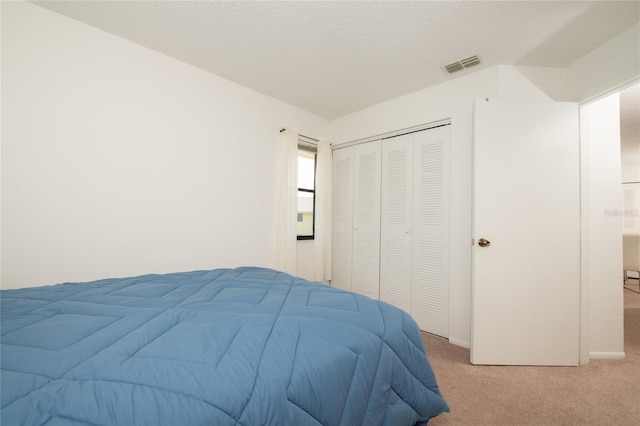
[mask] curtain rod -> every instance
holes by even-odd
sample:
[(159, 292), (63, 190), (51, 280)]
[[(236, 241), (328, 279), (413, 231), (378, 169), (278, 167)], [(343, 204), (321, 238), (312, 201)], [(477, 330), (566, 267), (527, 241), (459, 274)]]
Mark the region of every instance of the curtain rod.
[[(319, 142), (319, 140), (314, 138), (310, 137), (300, 134), (299, 133), (299, 137), (300, 137), (311, 140), (317, 142)], [(288, 130), (284, 128), (280, 130), (280, 133), (285, 132), (283, 131)]]

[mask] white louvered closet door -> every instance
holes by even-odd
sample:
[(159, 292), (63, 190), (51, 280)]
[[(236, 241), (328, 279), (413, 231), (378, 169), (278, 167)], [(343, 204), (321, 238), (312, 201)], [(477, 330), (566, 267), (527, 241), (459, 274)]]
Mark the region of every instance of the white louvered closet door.
[(411, 314), (422, 330), (448, 338), (449, 298), (449, 157), (450, 126), (443, 126), (426, 131), (414, 133), (414, 191), (412, 285), (412, 303)]
[(381, 171), (381, 140), (355, 145), (354, 195), (353, 224), (353, 252), (352, 291), (363, 294), (375, 299), (379, 298), (380, 227), (380, 193)]
[(349, 147), (333, 151), (333, 174), (334, 178), (333, 222), (332, 286), (351, 291), (352, 267), (353, 210), (353, 180), (355, 147)]
[(412, 248), (413, 162), (413, 133), (401, 136), (395, 137), (383, 141), (382, 146), (381, 239), (380, 287), (380, 299), (410, 313), (411, 312)]

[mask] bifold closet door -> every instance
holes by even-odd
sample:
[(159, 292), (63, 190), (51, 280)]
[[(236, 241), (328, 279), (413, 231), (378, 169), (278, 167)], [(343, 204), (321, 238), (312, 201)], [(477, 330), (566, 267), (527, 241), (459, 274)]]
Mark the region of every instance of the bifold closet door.
[(352, 291), (363, 294), (375, 299), (379, 299), (380, 227), (381, 155), (381, 140), (355, 145), (353, 220)]
[(380, 299), (402, 309), (411, 314), (422, 330), (448, 338), (449, 310), (449, 169), (450, 126), (435, 128), (386, 139), (382, 143), (381, 253), (380, 266)]
[(333, 268), (332, 285), (390, 303), (410, 313), (422, 330), (448, 338), (449, 296), (449, 125), (436, 128), (339, 149), (333, 152), (334, 181)]
[(449, 125), (414, 133), (413, 177), (414, 181), (413, 225), (412, 288), (412, 297), (411, 314), (422, 330), (444, 337), (449, 336), (449, 264), (450, 238), (449, 234), (450, 202), (449, 194), (450, 190), (450, 127)]
[(333, 208), (333, 258), (332, 285), (339, 288), (364, 294), (375, 299), (379, 297), (380, 226), (380, 205), (381, 147), (380, 140), (355, 146), (338, 149), (333, 152), (334, 197)]
[(333, 151), (333, 193), (333, 227), (332, 286), (351, 291), (352, 259), (353, 217), (353, 187), (354, 157), (355, 147), (348, 147)]
[(380, 299), (410, 313), (411, 309), (412, 265), (412, 232), (413, 222), (412, 218), (413, 194), (413, 133), (388, 139), (383, 141), (382, 150), (382, 171), (381, 234), (380, 292)]

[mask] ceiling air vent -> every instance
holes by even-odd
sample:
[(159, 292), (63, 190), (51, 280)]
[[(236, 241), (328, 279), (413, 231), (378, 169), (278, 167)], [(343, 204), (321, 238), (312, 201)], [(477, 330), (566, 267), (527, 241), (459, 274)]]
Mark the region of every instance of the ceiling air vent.
[(458, 71), (480, 64), (480, 60), (478, 56), (475, 55), (470, 57), (451, 63), (442, 67), (447, 73), (451, 74)]
[(444, 67), (445, 69), (448, 73), (452, 73), (463, 70), (464, 68), (463, 64), (460, 62), (456, 62), (449, 64)]

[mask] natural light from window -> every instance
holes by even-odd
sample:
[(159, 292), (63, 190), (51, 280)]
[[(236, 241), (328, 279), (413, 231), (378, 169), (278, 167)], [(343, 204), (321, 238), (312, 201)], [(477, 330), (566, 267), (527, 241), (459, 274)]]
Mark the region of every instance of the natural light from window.
[(297, 231), (298, 239), (312, 239), (314, 235), (314, 216), (315, 182), (315, 167), (316, 153), (310, 149), (316, 149), (303, 146), (298, 151), (298, 202)]

